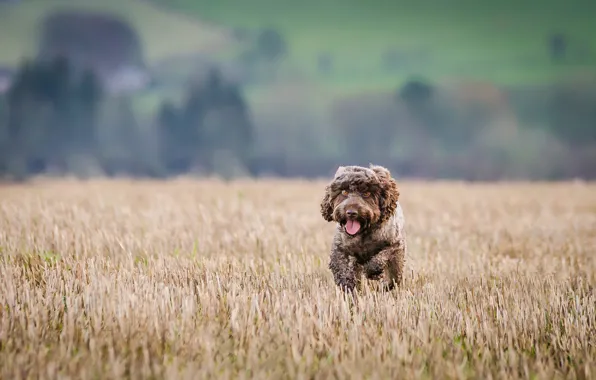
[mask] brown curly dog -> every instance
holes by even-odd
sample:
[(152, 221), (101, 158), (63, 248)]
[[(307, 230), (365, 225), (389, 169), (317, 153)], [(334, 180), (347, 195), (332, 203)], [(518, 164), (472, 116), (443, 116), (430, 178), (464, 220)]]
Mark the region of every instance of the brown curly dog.
[(321, 214), (326, 221), (338, 223), (332, 244), (329, 268), (333, 274), (336, 284), (349, 293), (360, 286), (360, 280), (363, 273), (370, 279), (380, 281), (383, 289), (389, 290), (402, 283), (406, 246), (403, 214), (398, 199), (400, 194), (396, 182), (385, 167), (370, 164), (370, 168), (355, 166), (340, 166), (331, 182), (325, 187), (325, 195), (321, 203)]

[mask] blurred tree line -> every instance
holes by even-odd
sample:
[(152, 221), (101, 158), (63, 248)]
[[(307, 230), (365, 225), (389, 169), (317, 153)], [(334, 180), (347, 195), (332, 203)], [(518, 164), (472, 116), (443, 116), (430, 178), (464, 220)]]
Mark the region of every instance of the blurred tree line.
[(253, 137), (253, 128), (246, 105), (239, 88), (222, 80), (217, 70), (211, 71), (205, 80), (193, 82), (188, 89), (186, 98), (182, 105), (165, 102), (152, 122), (141, 124), (129, 98), (125, 96), (107, 96), (93, 71), (75, 70), (64, 57), (48, 60), (29, 60), (22, 64), (9, 90), (0, 100), (0, 174), (18, 180), (40, 173), (65, 174), (88, 176), (99, 174), (148, 176), (159, 177), (193, 171), (206, 174), (234, 175), (246, 169)]
[(0, 98), (0, 176), (21, 180), (35, 174), (116, 175), (161, 177), (188, 173), (226, 176), (268, 174), (280, 176), (324, 176), (338, 164), (377, 162), (388, 166), (403, 176), (489, 180), (503, 178), (557, 179), (571, 177), (596, 178), (596, 83), (586, 81), (502, 90), (489, 84), (454, 87), (435, 86), (421, 79), (413, 79), (393, 92), (342, 97), (331, 106), (329, 127), (322, 128), (320, 119), (310, 116), (304, 99), (281, 100), (279, 107), (272, 103), (266, 113), (253, 117), (238, 85), (226, 82), (217, 70), (211, 70), (204, 79), (191, 82), (181, 103), (165, 101), (148, 121), (136, 114), (130, 96), (107, 95), (93, 71), (75, 70), (67, 59), (59, 57), (51, 60), (30, 60), (22, 64), (8, 92)]
[(460, 178), (472, 180), (517, 179), (533, 179), (596, 178), (596, 82), (583, 79), (564, 81), (547, 85), (524, 86), (501, 88), (489, 83), (465, 83), (457, 85), (435, 85), (419, 78), (414, 78), (390, 94), (385, 93), (356, 95), (338, 100), (333, 109), (335, 133), (340, 137), (340, 156), (352, 162), (364, 163), (374, 160), (393, 168), (402, 175), (426, 178)]

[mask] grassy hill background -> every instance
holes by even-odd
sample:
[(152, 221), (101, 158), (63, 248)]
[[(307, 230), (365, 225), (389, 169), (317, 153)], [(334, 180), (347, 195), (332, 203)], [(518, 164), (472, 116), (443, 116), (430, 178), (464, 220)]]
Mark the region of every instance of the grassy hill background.
[[(547, 81), (569, 71), (569, 66), (554, 66), (549, 62), (546, 41), (549, 34), (559, 32), (567, 34), (570, 44), (570, 65), (594, 67), (596, 44), (596, 3), (587, 1), (515, 1), (425, 0), (421, 1), (351, 0), (315, 0), (293, 1), (257, 0), (251, 1), (225, 0), (212, 1), (172, 0), (154, 0), (159, 3), (228, 27), (255, 28), (270, 26), (277, 28), (288, 41), (291, 61), (311, 76), (317, 76), (316, 59), (320, 53), (329, 53), (334, 57), (335, 65), (333, 75), (319, 76), (320, 80), (348, 86), (366, 86), (394, 81), (412, 74), (421, 74), (434, 79), (462, 77), (512, 84)], [(381, 57), (392, 49), (404, 57), (402, 66), (390, 74), (381, 69)]]
[[(529, 1), (519, 2), (508, 0), (496, 2), (460, 0), (449, 1), (429, 0), (413, 2), (401, 0), (393, 1), (318, 0), (290, 1), (256, 0), (251, 1), (233, 0), (155, 0), (151, 3), (139, 0), (24, 0), (18, 3), (0, 5), (0, 21), (3, 31), (0, 35), (0, 63), (16, 64), (23, 56), (34, 54), (38, 22), (48, 11), (65, 7), (91, 9), (112, 13), (128, 19), (141, 36), (147, 58), (154, 60), (178, 54), (198, 52), (219, 53), (230, 49), (230, 28), (256, 30), (266, 27), (276, 28), (287, 42), (288, 52), (286, 66), (290, 72), (335, 87), (357, 91), (361, 89), (394, 86), (412, 75), (421, 74), (432, 80), (448, 80), (452, 78), (480, 79), (504, 84), (541, 83), (578, 69), (594, 67), (596, 46), (596, 3), (585, 1)], [(555, 65), (550, 62), (546, 43), (549, 33), (564, 32), (569, 40), (569, 62), (565, 65)], [(323, 75), (317, 69), (317, 58), (324, 53), (333, 61), (331, 72)], [(394, 55), (399, 62), (391, 69), (383, 69), (383, 56)]]
[(25, 0), (15, 3), (0, 3), (0, 23), (2, 30), (0, 34), (0, 64), (17, 65), (23, 57), (34, 55), (37, 47), (40, 21), (50, 12), (61, 9), (78, 9), (98, 11), (113, 14), (128, 21), (141, 37), (146, 57), (150, 61), (166, 58), (173, 55), (199, 51), (210, 53), (218, 51), (230, 41), (229, 31), (224, 27), (211, 23), (206, 23), (177, 12), (170, 12), (145, 1), (133, 0)]

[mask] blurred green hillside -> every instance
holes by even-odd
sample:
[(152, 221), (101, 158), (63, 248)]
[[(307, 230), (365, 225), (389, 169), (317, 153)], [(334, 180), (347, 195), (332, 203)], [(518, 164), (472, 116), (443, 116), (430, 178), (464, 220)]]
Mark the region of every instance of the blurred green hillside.
[(169, 12), (145, 1), (131, 0), (23, 0), (19, 2), (0, 3), (0, 64), (17, 65), (25, 56), (30, 57), (36, 54), (40, 23), (49, 12), (62, 9), (76, 9), (91, 10), (113, 14), (127, 21), (139, 33), (146, 58), (151, 61), (190, 52), (203, 51), (209, 53), (218, 51), (230, 41), (228, 31), (220, 26), (205, 23), (176, 12)]
[[(110, 12), (128, 19), (141, 36), (147, 58), (153, 60), (179, 54), (200, 52), (213, 53), (227, 52), (227, 58), (238, 56), (229, 54), (229, 30), (252, 32), (269, 27), (279, 32), (288, 44), (288, 55), (282, 67), (295, 78), (307, 78), (344, 92), (394, 87), (413, 75), (421, 74), (433, 81), (456, 79), (479, 79), (501, 84), (543, 83), (578, 69), (596, 67), (596, 2), (575, 0), (563, 1), (486, 1), (452, 0), (397, 1), (313, 0), (292, 1), (282, 0), (155, 0), (151, 2), (139, 0), (24, 0), (18, 3), (0, 5), (0, 63), (16, 64), (24, 56), (35, 52), (38, 21), (50, 10), (60, 7), (80, 7)], [(550, 62), (546, 39), (553, 33), (564, 33), (568, 40), (568, 57), (564, 65)], [(331, 68), (326, 73), (318, 70), (318, 60), (324, 54)]]
[[(310, 76), (338, 85), (357, 88), (393, 84), (411, 75), (421, 74), (433, 80), (456, 78), (482, 79), (502, 84), (519, 84), (543, 82), (582, 67), (594, 69), (596, 62), (596, 2), (576, 0), (517, 1), (425, 0), (417, 1), (357, 0), (250, 0), (154, 0), (157, 2), (229, 27), (246, 28), (275, 27), (288, 41), (290, 60)], [(547, 38), (552, 33), (564, 33), (569, 40), (569, 57), (566, 64), (556, 66), (549, 61)], [(334, 68), (331, 74), (323, 75), (317, 73), (317, 55), (328, 52), (334, 59)], [(392, 70), (382, 70), (382, 56), (392, 50), (401, 62)]]

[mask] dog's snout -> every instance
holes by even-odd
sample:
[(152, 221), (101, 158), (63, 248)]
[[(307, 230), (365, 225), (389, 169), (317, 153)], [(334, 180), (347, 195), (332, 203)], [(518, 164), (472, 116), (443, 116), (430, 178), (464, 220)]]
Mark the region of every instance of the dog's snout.
[(348, 209), (346, 212), (346, 215), (350, 218), (356, 218), (358, 216), (358, 212), (356, 210), (352, 209)]

